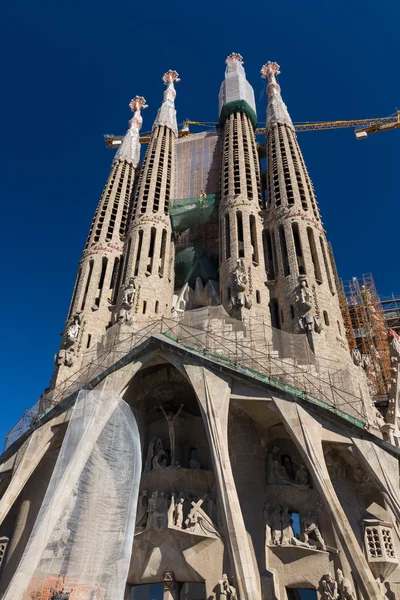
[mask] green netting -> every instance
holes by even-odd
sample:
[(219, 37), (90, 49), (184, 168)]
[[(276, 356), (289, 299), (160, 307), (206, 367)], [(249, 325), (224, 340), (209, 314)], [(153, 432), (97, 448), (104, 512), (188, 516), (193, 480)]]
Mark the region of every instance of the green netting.
[(173, 230), (176, 235), (194, 226), (209, 222), (212, 218), (216, 218), (216, 194), (210, 194), (194, 198), (190, 198), (175, 200), (171, 203), (169, 209)]
[(175, 261), (175, 289), (181, 288), (187, 281), (191, 287), (195, 287), (196, 280), (199, 276), (205, 285), (210, 280), (218, 280), (218, 258), (208, 249), (203, 248), (202, 246), (192, 245), (176, 254)]
[(242, 100), (238, 100), (226, 103), (225, 103), (222, 108), (219, 121), (219, 126), (222, 127), (229, 116), (233, 113), (241, 112), (246, 114), (250, 120), (254, 129), (256, 128), (257, 124), (257, 116), (254, 110), (246, 101)]

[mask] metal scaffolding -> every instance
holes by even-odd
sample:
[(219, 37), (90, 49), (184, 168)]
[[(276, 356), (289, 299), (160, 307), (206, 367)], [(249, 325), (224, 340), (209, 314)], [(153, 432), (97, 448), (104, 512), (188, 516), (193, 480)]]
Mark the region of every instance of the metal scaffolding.
[[(342, 312), (345, 319), (346, 331), (350, 347), (358, 349), (364, 357), (367, 357), (367, 374), (371, 385), (373, 396), (387, 395), (390, 384), (390, 357), (387, 326), (385, 315), (381, 302), (376, 291), (375, 285), (371, 274), (364, 274), (360, 278), (354, 277), (345, 283), (341, 280), (341, 298)], [(351, 328), (346, 322), (346, 316), (350, 318)]]

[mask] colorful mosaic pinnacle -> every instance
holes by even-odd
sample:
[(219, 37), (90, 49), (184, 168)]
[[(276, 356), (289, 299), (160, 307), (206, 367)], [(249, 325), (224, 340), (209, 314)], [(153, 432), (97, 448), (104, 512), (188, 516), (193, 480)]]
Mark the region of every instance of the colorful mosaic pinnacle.
[(166, 86), (167, 85), (173, 83), (179, 82), (180, 80), (179, 75), (176, 70), (169, 70), (164, 74), (162, 78)]
[(270, 61), (265, 64), (262, 67), (260, 73), (261, 71), (262, 78), (269, 78), (274, 77), (280, 74), (280, 67), (276, 62), (272, 62)]

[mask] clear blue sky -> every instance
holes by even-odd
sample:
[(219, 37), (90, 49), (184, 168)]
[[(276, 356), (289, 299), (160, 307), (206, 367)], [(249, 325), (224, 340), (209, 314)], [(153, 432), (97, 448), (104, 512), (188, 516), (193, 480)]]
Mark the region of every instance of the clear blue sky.
[[(365, 0), (254, 2), (140, 2), (92, 0), (3, 0), (0, 10), (1, 24), (0, 46), (2, 59), (1, 132), (3, 273), (2, 310), (2, 367), (0, 440), (48, 385), (74, 282), (77, 266), (88, 228), (112, 161), (112, 151), (104, 149), (103, 133), (124, 133), (130, 114), (127, 103), (135, 94), (145, 95), (150, 108), (143, 113), (145, 131), (150, 128), (163, 94), (162, 74), (169, 68), (178, 70), (182, 81), (177, 86), (178, 119), (217, 121), (217, 96), (228, 53), (235, 51), (243, 54), (247, 75), (255, 90), (260, 121), (264, 120), (266, 102), (259, 70), (264, 61), (275, 60), (281, 65), (280, 85), (293, 120), (335, 120), (389, 115), (400, 105), (400, 83), (398, 70), (400, 3)], [(299, 134), (299, 139), (317, 194), (329, 239), (333, 244), (340, 275), (345, 278), (371, 271), (381, 294), (400, 292), (398, 239), (400, 170), (399, 165), (400, 130), (371, 136), (367, 141), (357, 142), (351, 130)]]

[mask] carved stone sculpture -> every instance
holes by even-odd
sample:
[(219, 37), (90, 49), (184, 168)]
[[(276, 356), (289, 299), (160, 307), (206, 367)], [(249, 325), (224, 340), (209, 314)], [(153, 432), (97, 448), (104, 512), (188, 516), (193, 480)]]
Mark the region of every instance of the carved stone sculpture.
[(272, 511), (271, 516), (271, 521), (272, 543), (275, 545), (280, 545), (282, 540), (282, 535), (281, 512), (281, 508), (278, 506)]
[(303, 542), (308, 543), (310, 538), (316, 541), (322, 550), (326, 551), (326, 546), (319, 529), (316, 517), (310, 510), (307, 515), (302, 519), (303, 535)]
[(218, 600), (237, 600), (237, 596), (235, 588), (229, 584), (228, 576), (224, 573), (222, 577), (218, 584), (218, 593), (219, 591)]
[(166, 497), (164, 491), (160, 493), (157, 489), (149, 499), (148, 504), (148, 510), (149, 516), (147, 524), (147, 530), (151, 528), (158, 532), (164, 532), (168, 525), (168, 501)]
[(73, 344), (77, 341), (81, 327), (80, 323), (80, 319), (78, 315), (77, 314), (72, 317), (72, 321), (68, 327), (67, 329), (66, 336), (67, 341), (68, 345), (72, 345)]
[(349, 579), (344, 578), (342, 570), (338, 568), (336, 572), (338, 586), (338, 590), (340, 595), (341, 600), (356, 600), (356, 596), (351, 583)]
[(336, 581), (332, 577), (331, 573), (327, 573), (322, 576), (320, 583), (321, 585), (321, 600), (336, 600), (339, 598), (338, 591), (338, 587)]
[(233, 274), (234, 293), (233, 298), (234, 306), (237, 308), (244, 308), (242, 307), (251, 308), (252, 303), (250, 299), (246, 293), (248, 282), (248, 278), (245, 267), (243, 259), (237, 259), (237, 261)]
[(51, 597), (50, 595), (50, 600), (69, 600), (71, 593), (72, 595), (73, 589), (72, 589), (68, 592), (66, 592), (63, 587), (61, 590), (56, 590), (52, 588), (50, 589)]
[(265, 545), (267, 546), (271, 544), (272, 542), (271, 519), (271, 510), (270, 505), (267, 501), (264, 506), (262, 514), (263, 516), (264, 527), (265, 533)]
[(308, 480), (308, 473), (306, 468), (304, 464), (300, 464), (295, 477), (295, 483), (302, 486), (307, 486), (309, 485)]
[(170, 527), (174, 525), (175, 502), (175, 496), (173, 493), (171, 496), (170, 505), (168, 511), (168, 526)]
[(128, 283), (125, 287), (123, 291), (121, 306), (118, 315), (118, 319), (120, 322), (125, 321), (129, 321), (131, 316), (130, 311), (132, 310), (135, 297), (136, 293), (136, 288), (134, 278), (130, 278)]
[(294, 538), (294, 532), (292, 526), (292, 522), (288, 507), (284, 506), (281, 511), (281, 519), (282, 533), (281, 544), (286, 545), (290, 544), (292, 539)]
[(214, 537), (219, 535), (212, 520), (201, 507), (206, 497), (206, 496), (196, 502), (192, 501), (192, 506), (184, 525), (185, 529), (199, 535), (210, 536)]
[(148, 490), (143, 490), (139, 496), (137, 512), (136, 519), (136, 530), (141, 531), (146, 528), (148, 513), (148, 504), (149, 500), (148, 495)]
[(175, 508), (174, 517), (174, 526), (178, 528), (182, 528), (183, 522), (183, 513), (184, 497), (181, 495), (179, 498)]
[(175, 465), (176, 459), (175, 452), (176, 454), (176, 440), (175, 425), (175, 421), (181, 412), (184, 406), (183, 402), (179, 409), (176, 413), (170, 412), (166, 413), (162, 405), (160, 408), (163, 414), (167, 421), (170, 444), (171, 461), (171, 465)]
[(309, 331), (321, 332), (323, 328), (319, 315), (314, 313), (316, 307), (313, 306), (313, 299), (312, 294), (308, 286), (307, 281), (304, 276), (300, 276), (299, 290), (296, 296), (297, 313), (299, 314), (298, 322), (300, 330), (304, 332)]
[[(267, 484), (273, 484), (290, 485), (302, 488), (309, 487), (308, 482), (308, 474), (307, 477), (307, 483), (303, 484), (292, 477), (288, 474), (293, 473), (293, 467), (291, 459), (287, 453), (281, 454), (279, 447), (274, 447), (267, 457)], [(300, 476), (305, 480), (305, 478), (300, 472)], [(284, 464), (280, 463), (284, 462)]]

